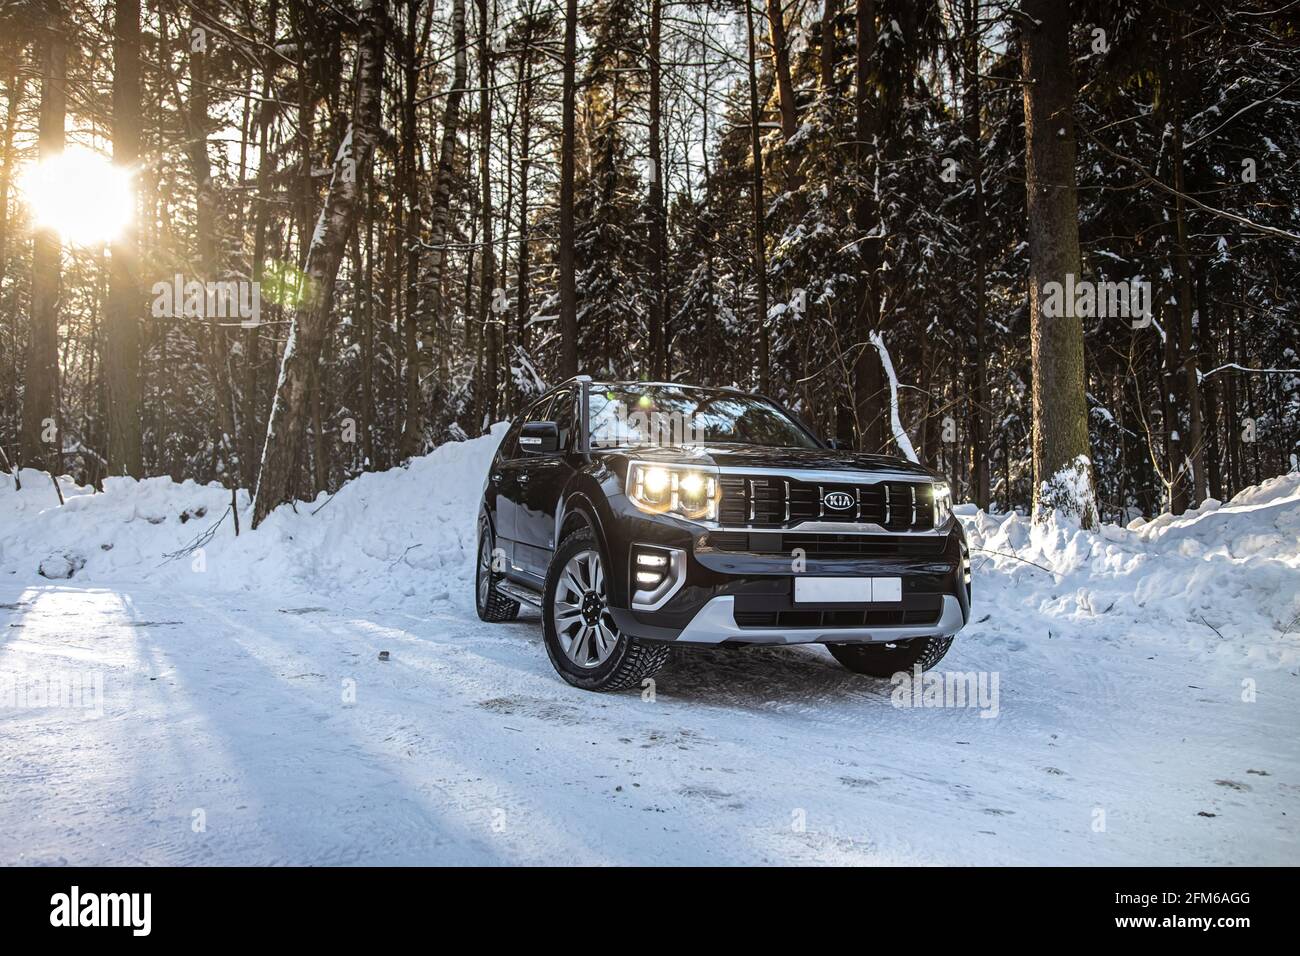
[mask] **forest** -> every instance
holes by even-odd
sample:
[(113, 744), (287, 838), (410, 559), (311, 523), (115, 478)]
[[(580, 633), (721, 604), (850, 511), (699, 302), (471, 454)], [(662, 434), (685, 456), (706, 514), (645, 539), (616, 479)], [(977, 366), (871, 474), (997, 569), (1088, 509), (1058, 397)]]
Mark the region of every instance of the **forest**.
[(1283, 0), (1022, 0), (393, 0), (9, 0), (0, 4), (0, 465), (43, 470), (98, 486), (110, 476), (192, 478), (250, 492), (253, 527), (281, 502), (313, 499), (363, 472), (401, 467), (441, 443), (478, 436), (563, 378), (676, 381), (753, 390), (785, 403), (820, 433), (867, 452), (903, 453), (948, 475), (958, 499), (989, 510), (1060, 508), (1088, 523), (1190, 509), (1297, 467), (1300, 431), (1300, 3)]

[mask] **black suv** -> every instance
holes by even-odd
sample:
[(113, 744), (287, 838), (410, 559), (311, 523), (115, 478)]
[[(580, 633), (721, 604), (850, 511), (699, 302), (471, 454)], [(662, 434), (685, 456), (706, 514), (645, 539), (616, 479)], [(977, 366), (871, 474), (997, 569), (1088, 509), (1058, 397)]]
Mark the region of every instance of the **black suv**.
[(511, 426), (492, 461), (478, 521), (477, 610), (483, 621), (512, 621), (523, 601), (541, 608), (548, 656), (563, 679), (581, 688), (612, 691), (638, 684), (661, 666), (672, 646), (822, 643), (849, 670), (878, 677), (938, 663), (971, 613), (970, 565), (964, 533), (952, 514), (950, 490), (941, 475), (903, 459), (835, 449), (773, 401), (741, 391), (659, 383), (597, 383), (582, 375), (551, 389)]

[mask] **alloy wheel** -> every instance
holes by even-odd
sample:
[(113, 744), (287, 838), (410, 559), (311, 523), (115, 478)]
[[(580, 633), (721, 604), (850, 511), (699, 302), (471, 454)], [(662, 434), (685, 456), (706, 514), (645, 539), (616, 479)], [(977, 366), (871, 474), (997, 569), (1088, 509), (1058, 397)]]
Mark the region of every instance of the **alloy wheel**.
[(480, 534), (480, 541), (478, 567), (477, 593), (480, 608), (487, 607), (492, 575), (492, 565), (491, 542), (489, 536), (485, 532)]
[(599, 553), (588, 548), (570, 558), (560, 575), (556, 586), (552, 609), (556, 635), (568, 659), (580, 667), (593, 668), (605, 662), (617, 646), (619, 635), (608, 609), (605, 576)]

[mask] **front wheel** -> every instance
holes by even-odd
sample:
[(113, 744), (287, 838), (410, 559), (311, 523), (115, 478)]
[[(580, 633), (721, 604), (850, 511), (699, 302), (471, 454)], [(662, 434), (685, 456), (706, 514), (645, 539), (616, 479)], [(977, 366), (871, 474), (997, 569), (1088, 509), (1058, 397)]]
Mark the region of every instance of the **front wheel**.
[(543, 602), (544, 634), (548, 655), (557, 672), (569, 683), (580, 688), (595, 691), (616, 691), (637, 685), (654, 674), (667, 659), (670, 650), (666, 645), (642, 641), (620, 632), (608, 609), (608, 564), (592, 530), (584, 529), (567, 536), (557, 550), (548, 569)]
[(910, 672), (918, 664), (923, 671), (932, 668), (944, 657), (952, 642), (953, 637), (929, 637), (891, 644), (884, 643), (868, 644), (833, 644), (827, 645), (829, 651), (842, 666), (855, 673), (881, 678), (888, 678), (898, 672)]

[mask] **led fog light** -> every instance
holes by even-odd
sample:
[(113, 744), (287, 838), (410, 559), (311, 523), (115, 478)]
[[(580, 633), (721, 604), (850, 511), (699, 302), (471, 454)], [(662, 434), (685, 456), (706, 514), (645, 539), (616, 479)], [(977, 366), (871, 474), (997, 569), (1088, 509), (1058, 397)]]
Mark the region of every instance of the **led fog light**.
[(685, 579), (685, 552), (677, 549), (650, 548), (643, 546), (634, 546), (632, 551), (633, 557), (633, 583), (632, 608), (642, 610), (654, 610), (659, 608), (681, 587)]

